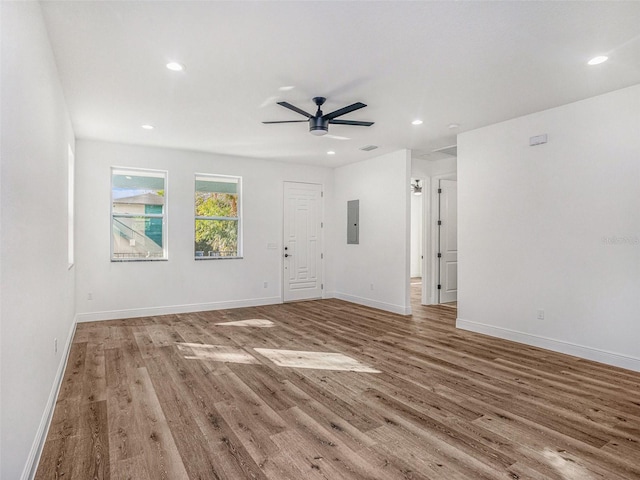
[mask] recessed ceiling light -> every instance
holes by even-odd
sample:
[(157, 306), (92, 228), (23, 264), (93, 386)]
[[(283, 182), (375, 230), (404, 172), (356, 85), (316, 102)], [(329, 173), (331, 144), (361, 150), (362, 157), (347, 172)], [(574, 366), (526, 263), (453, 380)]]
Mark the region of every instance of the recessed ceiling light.
[(141, 128), (145, 129), (146, 130), (153, 130), (154, 128), (154, 126), (149, 124), (144, 124), (140, 126), (142, 127)]
[(327, 155), (334, 155), (337, 153), (334, 151), (327, 151)]
[(607, 56), (597, 56), (595, 57), (594, 57), (588, 61), (588, 65), (597, 65), (605, 62), (609, 59), (608, 58)]
[(455, 123), (452, 123), (448, 125), (449, 130), (450, 129), (454, 129), (459, 128), (460, 125)]
[(184, 66), (182, 64), (175, 62), (170, 62), (166, 64), (166, 68), (173, 71), (182, 71), (184, 70)]
[(289, 91), (294, 89), (296, 87), (294, 86), (281, 86), (283, 87), (279, 87), (279, 91)]
[(415, 120), (411, 122), (414, 125), (420, 125), (424, 122), (422, 120), (418, 119)]

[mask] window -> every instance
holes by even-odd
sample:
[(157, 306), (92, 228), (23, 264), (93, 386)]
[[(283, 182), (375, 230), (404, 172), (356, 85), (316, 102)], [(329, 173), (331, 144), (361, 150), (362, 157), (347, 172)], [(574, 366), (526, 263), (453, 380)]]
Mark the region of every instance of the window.
[(195, 178), (195, 259), (241, 258), (241, 223), (240, 219), (241, 177), (197, 174)]
[(74, 181), (75, 177), (74, 168), (75, 163), (74, 160), (74, 153), (69, 144), (68, 146), (68, 191), (67, 189), (68, 197), (68, 223), (68, 238), (68, 269), (72, 268), (74, 264)]
[(112, 230), (111, 261), (152, 260), (167, 260), (166, 229), (166, 187), (167, 173), (162, 171), (112, 168)]

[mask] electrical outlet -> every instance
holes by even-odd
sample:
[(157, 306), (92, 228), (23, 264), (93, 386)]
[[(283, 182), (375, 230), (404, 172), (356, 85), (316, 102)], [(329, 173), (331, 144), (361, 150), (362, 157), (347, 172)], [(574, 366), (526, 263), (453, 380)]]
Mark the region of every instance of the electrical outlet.
[(370, 289), (373, 290), (374, 290), (374, 285), (372, 282), (370, 285)]
[(93, 293), (88, 293), (87, 296), (87, 300), (91, 300), (93, 299), (92, 294)]
[(54, 353), (57, 353), (58, 351), (58, 342), (57, 338), (54, 338)]
[(537, 312), (537, 319), (540, 320), (544, 320), (545, 317), (545, 313), (543, 309), (538, 309)]
[(263, 283), (263, 288), (268, 288), (268, 282), (266, 281), (264, 282)]

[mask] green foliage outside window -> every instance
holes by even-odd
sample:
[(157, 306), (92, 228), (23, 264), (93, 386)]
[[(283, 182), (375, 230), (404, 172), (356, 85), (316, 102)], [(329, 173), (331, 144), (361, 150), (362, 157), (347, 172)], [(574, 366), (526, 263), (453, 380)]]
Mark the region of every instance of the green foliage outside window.
[(238, 194), (196, 191), (195, 208), (197, 217), (210, 217), (205, 219), (197, 218), (195, 226), (195, 250), (197, 256), (238, 256)]

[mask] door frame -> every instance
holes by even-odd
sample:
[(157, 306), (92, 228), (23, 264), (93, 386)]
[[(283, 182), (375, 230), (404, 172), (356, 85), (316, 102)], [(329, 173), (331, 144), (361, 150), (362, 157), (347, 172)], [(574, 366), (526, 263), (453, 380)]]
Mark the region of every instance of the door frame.
[[(289, 180), (283, 180), (281, 188), (281, 235), (280, 256), (281, 296), (281, 303), (290, 303), (298, 300), (292, 300), (284, 301), (286, 277), (284, 273), (284, 268), (285, 260), (284, 256), (285, 236), (285, 184), (288, 183), (312, 185), (316, 185), (320, 186), (321, 195), (320, 200), (320, 220), (322, 224), (321, 231), (319, 236), (321, 244), (320, 247), (321, 253), (324, 254), (325, 236), (326, 225), (325, 224), (325, 204), (324, 200), (325, 187), (324, 183), (316, 182)], [(325, 259), (323, 254), (320, 260), (319, 272), (321, 285), (324, 285), (325, 279)], [(321, 299), (327, 298), (325, 288), (321, 288)]]
[[(439, 215), (439, 204), (438, 191), (439, 180), (453, 180), (457, 181), (457, 173), (448, 173), (450, 174), (437, 175), (429, 178), (428, 184), (430, 207), (423, 205), (425, 216), (424, 220), (425, 230), (423, 240), (423, 251), (428, 253), (425, 257), (422, 271), (428, 274), (426, 276), (423, 272), (423, 280), (422, 303), (426, 305), (434, 305), (438, 304), (438, 297), (437, 286), (438, 278), (437, 273), (438, 233), (437, 222)], [(425, 189), (427, 186), (427, 182), (425, 182)]]

